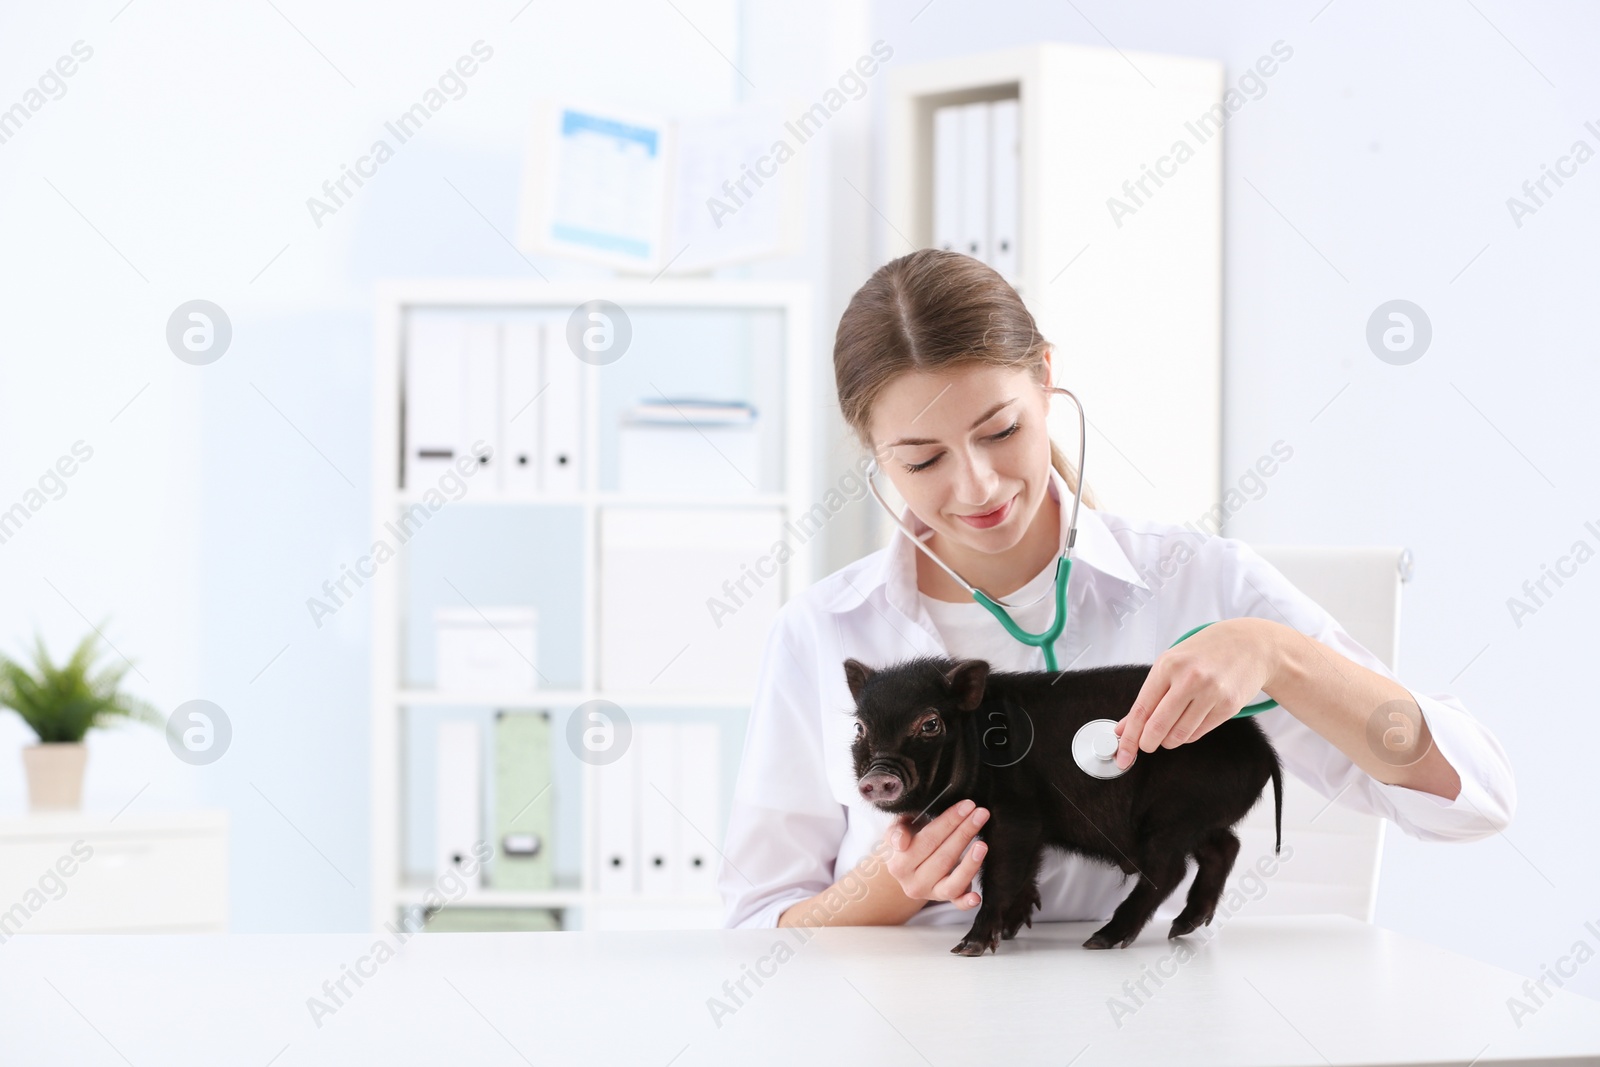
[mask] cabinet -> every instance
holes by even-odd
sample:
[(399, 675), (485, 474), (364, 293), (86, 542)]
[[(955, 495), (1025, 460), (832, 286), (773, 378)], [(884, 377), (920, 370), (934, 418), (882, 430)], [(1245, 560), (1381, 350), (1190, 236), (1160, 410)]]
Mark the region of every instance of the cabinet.
[(224, 812), (125, 813), (115, 816), (65, 812), (36, 814), (0, 822), (0, 909), (0, 944), (17, 933), (226, 932), (228, 917), (228, 820)]
[[(694, 792), (698, 810), (714, 795), (715, 825), (685, 828), (675, 839), (720, 845), (765, 631), (778, 606), (810, 580), (818, 503), (811, 490), (810, 294), (802, 285), (700, 281), (561, 283), (453, 280), (386, 283), (378, 290), (374, 364), (372, 550), (362, 568), (372, 608), (372, 921), (376, 929), (432, 896), (448, 909), (554, 909), (568, 928), (717, 925), (721, 904), (702, 877), (667, 881), (699, 888), (690, 894), (616, 890), (598, 879), (601, 786), (632, 764), (591, 759), (583, 741), (595, 709), (621, 709), (633, 738), (657, 722), (715, 726), (719, 741), (712, 793)], [(444, 718), (478, 718), (488, 740), (496, 711), (543, 710), (550, 714), (553, 885), (537, 889), (495, 888), (491, 856), (486, 880), (453, 892), (430, 869), (434, 731)], [(621, 431), (632, 407), (686, 398), (740, 401), (758, 409), (755, 448), (739, 455), (740, 492), (662, 490), (623, 484)], [(525, 691), (442, 691), (434, 685), (431, 626), (439, 607), (483, 612), (522, 603), (537, 610), (537, 688)], [(416, 346), (444, 339), (468, 353), (462, 374), (418, 369)], [(493, 784), (484, 782), (484, 837), (495, 854)], [(420, 424), (430, 436), (426, 457), (411, 455), (407, 429)], [(729, 463), (708, 434), (695, 462)], [(424, 414), (417, 406), (456, 389), (440, 422), (437, 405)], [(584, 345), (597, 334), (624, 350), (591, 352)], [(462, 425), (477, 440), (499, 439), (486, 455), (462, 437)], [(474, 394), (473, 378), (494, 378), (496, 395)], [(697, 440), (690, 425), (676, 446), (693, 450)], [(503, 354), (498, 377), (486, 352)], [(541, 361), (513, 363), (536, 349)], [(497, 766), (487, 750), (480, 766)]]
[[(1207, 515), (1221, 495), (1222, 141), (1229, 110), (1224, 106), (1223, 67), (1213, 60), (1050, 43), (894, 68), (890, 71), (885, 246), (898, 254), (936, 244), (936, 114), (953, 105), (1015, 100), (1019, 212), (1017, 262), (1002, 265), (1055, 351), (1057, 382), (1080, 396), (1089, 424), (1085, 483), (1105, 509), (1181, 523)], [(1060, 443), (1077, 440), (1077, 411), (1064, 401), (1052, 412), (1051, 434)]]

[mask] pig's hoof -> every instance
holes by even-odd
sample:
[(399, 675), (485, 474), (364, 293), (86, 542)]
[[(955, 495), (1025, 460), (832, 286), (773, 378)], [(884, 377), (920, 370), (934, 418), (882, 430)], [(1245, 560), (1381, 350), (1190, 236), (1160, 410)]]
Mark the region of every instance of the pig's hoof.
[(1091, 949), (1126, 948), (1137, 938), (1137, 931), (1119, 939), (1103, 930), (1097, 932), (1084, 942), (1083, 947)]
[(993, 951), (997, 949), (997, 941), (992, 937), (985, 939), (979, 939), (969, 935), (951, 949), (952, 953), (972, 957), (980, 956), (987, 951)]
[(1202, 925), (1210, 925), (1212, 914), (1207, 914), (1203, 920), (1196, 917), (1186, 917), (1181, 915), (1174, 920), (1168, 934), (1169, 939), (1180, 937), (1191, 933)]

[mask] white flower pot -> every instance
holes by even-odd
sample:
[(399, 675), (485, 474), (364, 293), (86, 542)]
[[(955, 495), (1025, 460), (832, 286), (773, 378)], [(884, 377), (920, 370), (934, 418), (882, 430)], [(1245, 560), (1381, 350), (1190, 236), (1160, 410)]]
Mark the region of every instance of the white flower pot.
[(23, 748), (22, 753), (28, 783), (30, 810), (78, 810), (81, 806), (82, 790), (87, 753), (86, 745), (80, 743), (41, 743)]

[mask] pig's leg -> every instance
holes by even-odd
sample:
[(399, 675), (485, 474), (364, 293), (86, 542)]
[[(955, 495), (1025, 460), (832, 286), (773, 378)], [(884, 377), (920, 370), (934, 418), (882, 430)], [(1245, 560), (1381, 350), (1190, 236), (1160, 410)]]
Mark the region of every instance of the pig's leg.
[(1190, 933), (1202, 925), (1209, 925), (1241, 846), (1239, 839), (1229, 829), (1215, 829), (1208, 834), (1194, 852), (1198, 867), (1183, 910), (1174, 920), (1168, 936), (1174, 938)]
[(1042, 840), (1034, 844), (1031, 860), (1023, 871), (1019, 890), (1012, 899), (1012, 907), (1002, 915), (1002, 940), (1013, 939), (1023, 925), (1031, 926), (1031, 914), (1042, 905), (1038, 887), (1038, 873), (1043, 849)]
[(961, 955), (977, 956), (997, 948), (1006, 927), (1014, 922), (1019, 927), (1037, 900), (1036, 873), (1042, 847), (1042, 828), (1038, 821), (1008, 815), (1004, 818), (992, 817), (983, 834), (989, 848), (982, 866), (982, 900), (968, 935), (950, 951)]
[(1084, 943), (1084, 947), (1094, 949), (1126, 947), (1134, 940), (1160, 905), (1181, 881), (1186, 871), (1187, 848), (1185, 843), (1169, 836), (1159, 836), (1150, 838), (1139, 858), (1140, 877), (1133, 891), (1116, 909), (1110, 921)]

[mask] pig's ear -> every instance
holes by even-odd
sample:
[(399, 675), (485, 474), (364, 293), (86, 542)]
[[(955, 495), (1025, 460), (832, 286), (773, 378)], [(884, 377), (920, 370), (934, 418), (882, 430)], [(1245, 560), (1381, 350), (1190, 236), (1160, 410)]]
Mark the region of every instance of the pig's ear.
[(854, 658), (847, 658), (843, 664), (849, 688), (853, 699), (859, 702), (862, 688), (867, 680), (873, 674), (873, 670)]
[(976, 710), (982, 701), (990, 668), (986, 661), (974, 659), (958, 661), (945, 675), (944, 680), (959, 708), (966, 711)]

